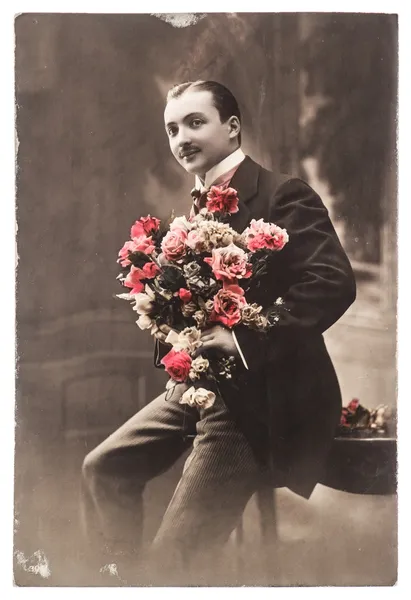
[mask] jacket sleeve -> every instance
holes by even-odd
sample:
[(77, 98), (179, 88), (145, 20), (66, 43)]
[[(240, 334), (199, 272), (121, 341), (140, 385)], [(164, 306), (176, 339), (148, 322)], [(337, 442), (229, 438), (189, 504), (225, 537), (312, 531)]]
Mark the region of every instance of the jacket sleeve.
[[(302, 337), (314, 334), (321, 334), (339, 319), (353, 302), (356, 296), (356, 286), (352, 268), (331, 222), (326, 208), (317, 193), (306, 183), (299, 179), (289, 179), (277, 189), (270, 202), (270, 221), (287, 230), (289, 237), (289, 241), (282, 251), (281, 264), (289, 270), (288, 274), (291, 284), (283, 297), (284, 303), (278, 323), (265, 334), (240, 325), (234, 328), (235, 334), (250, 370), (256, 370), (266, 363), (277, 359), (292, 348)], [(277, 298), (272, 298), (273, 304)]]

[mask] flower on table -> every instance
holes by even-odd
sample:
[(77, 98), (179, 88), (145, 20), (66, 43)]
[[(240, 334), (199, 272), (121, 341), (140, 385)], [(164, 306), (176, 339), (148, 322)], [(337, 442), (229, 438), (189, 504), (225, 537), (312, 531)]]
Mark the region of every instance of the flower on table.
[(348, 412), (353, 413), (355, 413), (360, 405), (360, 403), (358, 399), (355, 398), (351, 400), (347, 406), (347, 408)]

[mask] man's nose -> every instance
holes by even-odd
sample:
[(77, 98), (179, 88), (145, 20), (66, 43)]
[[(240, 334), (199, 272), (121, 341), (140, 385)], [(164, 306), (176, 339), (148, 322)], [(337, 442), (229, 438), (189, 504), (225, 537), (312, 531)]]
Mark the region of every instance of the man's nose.
[(186, 128), (182, 128), (179, 130), (178, 137), (178, 144), (179, 148), (190, 145), (191, 143), (191, 136), (189, 130)]

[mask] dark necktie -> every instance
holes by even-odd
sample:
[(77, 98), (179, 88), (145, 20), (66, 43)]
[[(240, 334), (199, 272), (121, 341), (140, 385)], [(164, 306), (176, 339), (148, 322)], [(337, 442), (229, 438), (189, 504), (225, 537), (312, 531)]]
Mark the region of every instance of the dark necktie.
[(207, 197), (208, 189), (206, 189), (202, 192), (195, 188), (191, 190), (191, 195), (193, 198), (193, 210), (195, 215), (199, 213), (200, 210), (206, 206)]

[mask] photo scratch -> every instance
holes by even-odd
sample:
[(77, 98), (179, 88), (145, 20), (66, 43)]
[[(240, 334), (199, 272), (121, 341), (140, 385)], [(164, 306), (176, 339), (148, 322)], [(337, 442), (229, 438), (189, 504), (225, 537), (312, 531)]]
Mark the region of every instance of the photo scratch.
[(39, 575), (44, 578), (48, 578), (51, 576), (51, 572), (47, 558), (42, 550), (37, 550), (28, 558), (26, 558), (23, 552), (19, 551), (15, 553), (18, 565), (25, 571), (37, 575)]
[(119, 575), (117, 565), (114, 563), (104, 565), (100, 570), (100, 573), (107, 573), (112, 576), (117, 577), (121, 582), (126, 583)]
[(182, 28), (197, 24), (201, 19), (205, 18), (206, 14), (181, 13), (177, 14), (173, 13), (153, 13), (152, 15), (166, 22), (174, 27)]

